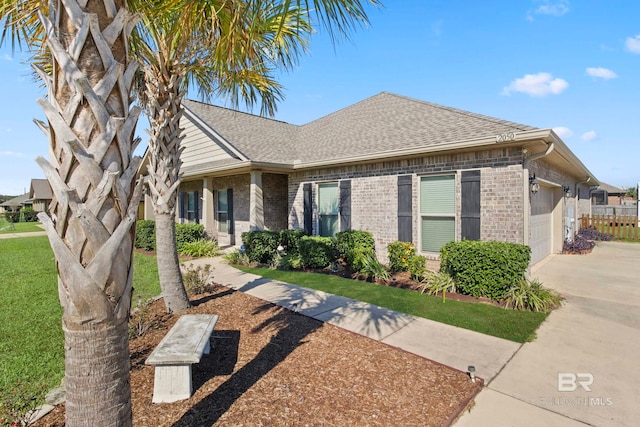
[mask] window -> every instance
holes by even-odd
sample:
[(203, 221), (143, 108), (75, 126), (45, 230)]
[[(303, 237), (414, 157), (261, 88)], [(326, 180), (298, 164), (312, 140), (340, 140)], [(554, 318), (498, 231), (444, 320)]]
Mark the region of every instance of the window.
[(421, 177), (420, 196), (421, 230), (421, 248), (422, 252), (439, 252), (441, 247), (451, 241), (455, 240), (455, 175), (444, 175), (442, 176)]
[(186, 218), (189, 223), (193, 222), (198, 223), (198, 202), (199, 204), (198, 195), (198, 192), (187, 192), (187, 201)]
[(318, 205), (319, 227), (319, 236), (329, 236), (333, 237), (339, 230), (339, 223), (338, 219), (339, 205), (338, 201), (339, 193), (337, 183), (332, 183), (328, 184), (318, 184)]
[(200, 212), (199, 205), (200, 202), (199, 197), (199, 191), (194, 191), (192, 192), (184, 192), (180, 193), (180, 217), (184, 222), (189, 223), (199, 223), (199, 210)]
[(228, 194), (227, 190), (219, 190), (217, 200), (217, 222), (218, 232), (224, 233), (228, 233)]

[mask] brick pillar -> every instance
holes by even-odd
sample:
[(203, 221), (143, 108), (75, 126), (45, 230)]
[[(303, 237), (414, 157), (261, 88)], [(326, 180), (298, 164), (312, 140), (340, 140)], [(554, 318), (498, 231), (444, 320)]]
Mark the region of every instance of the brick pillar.
[(264, 230), (264, 215), (263, 196), (262, 173), (261, 171), (250, 171), (250, 230)]

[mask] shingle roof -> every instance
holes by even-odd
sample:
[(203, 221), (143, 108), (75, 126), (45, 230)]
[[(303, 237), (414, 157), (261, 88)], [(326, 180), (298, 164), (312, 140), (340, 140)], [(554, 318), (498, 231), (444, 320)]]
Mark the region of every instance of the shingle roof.
[(319, 161), (337, 159), (356, 155), (373, 155), (394, 150), (435, 146), (456, 141), (537, 129), (533, 127), (389, 93), (384, 92), (304, 125), (299, 126), (189, 100), (184, 100), (184, 105), (221, 135), (231, 144), (251, 160), (265, 162), (289, 163), (295, 161)]
[(600, 186), (599, 184), (598, 189), (607, 191), (608, 194), (623, 194), (627, 191), (623, 189), (600, 181)]
[(52, 191), (48, 181), (45, 179), (32, 179), (31, 182), (30, 192), (29, 195), (31, 199), (48, 200), (52, 200)]
[(25, 202), (29, 201), (29, 193), (25, 193), (25, 194), (19, 196), (12, 199), (8, 200), (0, 205), (1, 206), (8, 207), (12, 207), (23, 206)]
[(298, 126), (279, 121), (190, 100), (184, 100), (183, 104), (249, 159), (254, 161), (275, 162), (292, 162), (296, 159), (295, 146)]

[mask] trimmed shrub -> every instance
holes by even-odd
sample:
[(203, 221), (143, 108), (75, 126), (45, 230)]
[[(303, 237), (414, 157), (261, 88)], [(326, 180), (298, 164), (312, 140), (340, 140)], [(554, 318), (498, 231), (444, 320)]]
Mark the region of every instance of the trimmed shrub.
[[(138, 220), (136, 223), (136, 234), (134, 244), (135, 248), (151, 251), (156, 251), (155, 228), (155, 221), (151, 220)], [(178, 253), (182, 253), (183, 248), (185, 244), (192, 243), (204, 238), (204, 226), (200, 224), (176, 224), (176, 246)]]
[(281, 230), (280, 233), (280, 243), (284, 248), (287, 255), (291, 256), (295, 256), (299, 255), (300, 251), (299, 246), (301, 238), (307, 234), (303, 230)]
[(336, 258), (335, 240), (331, 237), (305, 236), (300, 239), (300, 254), (302, 265), (306, 268), (319, 269), (328, 267)]
[(487, 297), (493, 300), (500, 300), (513, 285), (523, 278), (530, 262), (531, 250), (529, 246), (512, 243), (492, 241), (474, 241), (464, 240), (457, 242), (450, 242), (441, 248), (441, 270), (451, 276), (455, 281), (460, 293), (477, 297)]
[(390, 265), (389, 266), (391, 271), (394, 272), (409, 271), (409, 260), (416, 255), (416, 250), (413, 244), (409, 242), (403, 242), (398, 241), (390, 243), (387, 247)]
[(37, 222), (38, 220), (37, 216), (38, 212), (34, 211), (33, 208), (29, 207), (24, 207), (26, 208), (21, 209), (20, 214), (21, 217), (23, 222)]
[(152, 220), (137, 220), (136, 225), (135, 239), (134, 244), (135, 248), (142, 249), (148, 251), (155, 251), (155, 222)]
[(247, 256), (251, 262), (256, 262), (262, 264), (270, 264), (277, 253), (277, 248), (280, 243), (280, 233), (275, 231), (266, 231), (257, 231), (245, 232), (241, 235)]
[(351, 259), (350, 264), (352, 271), (359, 272), (366, 266), (371, 264), (370, 260), (373, 258), (377, 260), (374, 249), (367, 247), (361, 246), (355, 248), (351, 250), (349, 255)]
[(410, 274), (412, 280), (421, 281), (425, 278), (426, 272), (426, 257), (419, 255), (414, 255), (408, 259), (408, 270)]
[(204, 225), (192, 223), (186, 224), (176, 224), (176, 246), (178, 253), (181, 253), (182, 249), (185, 244), (195, 242), (204, 238)]
[(336, 249), (345, 262), (355, 270), (359, 270), (359, 266), (353, 265), (355, 257), (360, 253), (375, 253), (375, 243), (372, 233), (364, 230), (349, 230), (336, 233)]
[(5, 217), (6, 215), (6, 220), (11, 223), (19, 223), (20, 221), (20, 212), (18, 211), (16, 212), (6, 212)]

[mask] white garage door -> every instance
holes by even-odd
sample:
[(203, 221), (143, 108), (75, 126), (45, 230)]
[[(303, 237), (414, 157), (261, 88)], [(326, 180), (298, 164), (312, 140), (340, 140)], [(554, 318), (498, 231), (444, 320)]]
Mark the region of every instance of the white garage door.
[(531, 257), (533, 266), (552, 252), (552, 227), (553, 193), (552, 189), (541, 187), (537, 194), (531, 194), (531, 238), (530, 242), (532, 251)]

